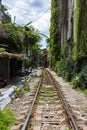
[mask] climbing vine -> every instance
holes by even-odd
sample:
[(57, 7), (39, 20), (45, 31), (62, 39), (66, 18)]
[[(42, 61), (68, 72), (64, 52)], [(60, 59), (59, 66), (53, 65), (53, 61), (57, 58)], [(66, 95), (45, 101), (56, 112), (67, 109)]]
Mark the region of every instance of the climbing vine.
[(74, 45), (73, 56), (75, 60), (82, 59), (82, 58), (86, 58), (87, 56), (87, 24), (86, 26), (87, 22), (87, 7), (86, 0), (76, 0), (76, 13), (75, 11), (76, 26), (75, 34)]
[(11, 50), (15, 50), (16, 52), (20, 52), (22, 49), (22, 45), (21, 40), (23, 36), (22, 35), (22, 29), (15, 26), (15, 25), (11, 23), (8, 23), (4, 24), (0, 24), (0, 30), (2, 30), (5, 34), (6, 35), (5, 37), (2, 32), (1, 35), (3, 36), (0, 36), (0, 41), (3, 43), (7, 44), (9, 49)]
[[(70, 21), (66, 18), (69, 18), (70, 10), (68, 10), (68, 2), (70, 1), (66, 1), (65, 4), (65, 6), (63, 2), (59, 2), (59, 0), (56, 4), (57, 0), (52, 0), (51, 20), (50, 35), (50, 43), (51, 61), (51, 67), (56, 71), (58, 75), (63, 77), (64, 78), (69, 81), (72, 81), (75, 87), (83, 88), (87, 88), (87, 0), (76, 0), (74, 4), (72, 14), (71, 21)], [(65, 33), (68, 34), (66, 31), (70, 31), (71, 28), (72, 28), (72, 35), (70, 39), (67, 39), (67, 35), (66, 36), (66, 40), (65, 42), (61, 44), (61, 51), (60, 48), (60, 41), (64, 40), (64, 38), (60, 37), (60, 30), (58, 30), (58, 25), (59, 23), (61, 27), (62, 23), (64, 25), (63, 27), (65, 28), (65, 24), (66, 25), (66, 29), (64, 29), (62, 30), (62, 34), (65, 35)], [(62, 12), (65, 10), (67, 11), (63, 14)], [(73, 23), (71, 24), (73, 25), (68, 25), (70, 24), (69, 22)], [(76, 10), (74, 10), (74, 7), (76, 7)], [(63, 20), (62, 22), (61, 18), (62, 16)], [(74, 36), (73, 33), (73, 29), (74, 31)], [(70, 4), (72, 5), (72, 1)], [(63, 11), (61, 12), (60, 12), (62, 9)], [(69, 26), (71, 26), (71, 27), (70, 29)], [(73, 50), (73, 51), (71, 50), (72, 48)], [(59, 5), (61, 4), (62, 6)], [(74, 15), (74, 20), (73, 18)], [(65, 17), (65, 22), (64, 20)], [(67, 8), (65, 9), (63, 8)], [(60, 20), (59, 18), (60, 16)], [(74, 42), (73, 40), (74, 38)], [(64, 15), (65, 14), (67, 15)]]
[(55, 62), (59, 59), (60, 55), (60, 50), (59, 35), (58, 25), (59, 19), (59, 9), (57, 5), (56, 6), (56, 1), (54, 0), (52, 0), (52, 4), (51, 15), (51, 19), (50, 34), (50, 46), (51, 60), (51, 65), (54, 66)]
[(26, 55), (28, 52), (28, 48), (29, 50), (28, 46), (32, 44), (33, 45), (40, 41), (41, 40), (41, 36), (39, 35), (39, 31), (37, 30), (33, 27), (29, 27), (30, 30), (28, 31), (23, 29), (25, 28), (23, 27), (19, 26), (21, 27), (14, 25), (16, 24), (11, 23), (7, 23), (5, 24), (0, 24), (0, 30), (4, 32), (6, 35), (6, 37), (4, 36), (2, 32), (1, 33), (0, 40), (3, 44), (3, 42), (9, 46), (7, 47), (11, 50), (14, 50), (16, 52), (20, 52), (24, 50), (26, 49), (24, 48), (27, 48), (27, 52)]
[(67, 42), (65, 41), (63, 45), (62, 44), (61, 53), (61, 58), (65, 59), (66, 58), (69, 56), (69, 47)]

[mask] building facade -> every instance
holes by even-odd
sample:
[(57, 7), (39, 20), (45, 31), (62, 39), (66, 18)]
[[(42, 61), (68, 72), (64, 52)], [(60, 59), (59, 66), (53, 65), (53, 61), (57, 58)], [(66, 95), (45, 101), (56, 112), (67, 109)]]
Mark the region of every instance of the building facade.
[[(84, 38), (84, 42), (83, 44), (87, 43), (86, 42), (87, 32), (87, 0), (59, 0), (59, 4), (58, 7), (60, 11), (59, 23), (59, 27), (61, 38), (61, 49), (63, 46), (64, 42), (68, 42), (67, 43), (69, 47), (69, 53), (72, 53), (73, 49), (75, 43), (78, 42), (78, 47), (80, 43), (79, 42), (81, 37), (86, 37)], [(78, 38), (76, 37), (79, 37), (78, 41), (74, 41)], [(79, 33), (78, 31), (79, 29)], [(77, 51), (76, 53), (78, 53)], [(83, 35), (85, 36), (82, 36)]]
[[(0, 23), (7, 23), (11, 22), (11, 16), (7, 13), (5, 13), (6, 10), (7, 12), (7, 10), (3, 4), (2, 6), (2, 0), (0, 0)], [(2, 9), (3, 7), (4, 9), (5, 10)]]
[(73, 33), (74, 29), (73, 31), (74, 23), (74, 16), (75, 4), (76, 4), (75, 0), (59, 0), (59, 7), (58, 7), (60, 10), (59, 24), (59, 28), (61, 37), (61, 49), (63, 45), (65, 43), (63, 42), (68, 42), (69, 44), (69, 51), (71, 52), (73, 44), (73, 40), (74, 32)]

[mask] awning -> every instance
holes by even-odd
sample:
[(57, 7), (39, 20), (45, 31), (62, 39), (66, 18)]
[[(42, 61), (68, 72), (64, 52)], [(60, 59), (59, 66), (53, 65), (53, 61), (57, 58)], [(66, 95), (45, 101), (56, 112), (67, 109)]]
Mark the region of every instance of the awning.
[(3, 52), (4, 53), (0, 53), (0, 58), (6, 58), (10, 59), (15, 58), (22, 60), (24, 59), (24, 54), (17, 54), (13, 53)]

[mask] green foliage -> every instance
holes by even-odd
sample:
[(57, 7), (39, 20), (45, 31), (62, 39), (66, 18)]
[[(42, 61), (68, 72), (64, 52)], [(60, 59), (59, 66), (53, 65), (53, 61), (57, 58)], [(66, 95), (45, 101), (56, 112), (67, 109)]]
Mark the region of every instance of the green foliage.
[(14, 51), (18, 52), (22, 51), (23, 48), (22, 47), (21, 38), (22, 40), (22, 35), (21, 31), (22, 33), (22, 28), (19, 28), (14, 25), (15, 24), (9, 23), (7, 24), (0, 24), (0, 29), (4, 30), (7, 36), (5, 38), (3, 35), (3, 39), (1, 36), (0, 39), (0, 40), (4, 41), (8, 46), (8, 47), (10, 50), (14, 50)]
[(16, 120), (11, 110), (7, 109), (6, 109), (0, 112), (0, 130), (10, 130), (10, 126), (16, 122)]
[(71, 54), (69, 54), (69, 50), (70, 44), (69, 46), (67, 42), (66, 41), (63, 45), (61, 50), (60, 47), (60, 38), (61, 40), (59, 33), (58, 27), (59, 19), (59, 11), (58, 6), (55, 0), (52, 0), (51, 20), (50, 33), (50, 46), (51, 64), (54, 69), (54, 65), (55, 66), (55, 70), (59, 76), (63, 76), (65, 79), (70, 81), (72, 80), (74, 86), (77, 88), (77, 87), (82, 88), (87, 88), (87, 72), (86, 68), (82, 69), (85, 64), (86, 66), (87, 52), (87, 7), (86, 0), (76, 0), (76, 4), (75, 17), (75, 23), (74, 21), (75, 26), (75, 30), (74, 45), (73, 50)]
[(15, 98), (21, 98), (24, 94), (24, 89), (23, 88), (17, 89), (19, 88), (15, 89)]
[(40, 54), (39, 55), (40, 51), (39, 46), (38, 44), (35, 44), (30, 47), (31, 57), (31, 66), (36, 68), (38, 63), (38, 58)]
[(24, 87), (23, 88), (24, 90), (29, 92), (30, 91), (30, 87), (28, 82), (26, 80), (24, 83)]
[(4, 48), (0, 48), (0, 53), (5, 53), (6, 52)]
[(61, 60), (61, 61), (56, 62), (55, 66), (55, 70), (59, 76), (63, 76), (64, 75), (65, 67), (65, 61)]
[(0, 24), (0, 29), (5, 31), (5, 32), (7, 36), (5, 38), (3, 35), (3, 39), (1, 36), (0, 39), (1, 41), (7, 44), (9, 49), (12, 50), (16, 51), (14, 52), (19, 52), (23, 51), (23, 49), (27, 48), (27, 52), (26, 50), (27, 53), (29, 48), (29, 45), (33, 45), (40, 41), (41, 39), (40, 35), (39, 34), (38, 30), (36, 30), (32, 27), (31, 26), (29, 31), (23, 29), (25, 28), (17, 26), (16, 25), (12, 23), (7, 23), (9, 24)]
[[(32, 51), (32, 48), (36, 45), (37, 47), (36, 43), (40, 42), (41, 38), (41, 37), (38, 30), (36, 30), (31, 26), (30, 28), (29, 26), (29, 31), (25, 31), (24, 34), (24, 47), (26, 51), (27, 56), (28, 54), (28, 50)], [(36, 53), (36, 50), (35, 51)]]
[(15, 90), (15, 98), (20, 98), (26, 93), (24, 92), (29, 92), (30, 91), (30, 87), (28, 81), (27, 82), (27, 77), (25, 77), (24, 81), (25, 79), (24, 84), (24, 86), (19, 89), (17, 87)]
[(36, 125), (36, 122), (32, 121), (31, 121), (29, 125), (31, 126), (31, 127)]
[(51, 60), (50, 58), (51, 62), (51, 64), (53, 67), (55, 63), (54, 62), (58, 60), (59, 60), (60, 54), (60, 43), (59, 39), (60, 39), (58, 27), (59, 17), (59, 9), (56, 4), (56, 1), (52, 0), (52, 4), (51, 15), (51, 19), (50, 34), (50, 46)]
[(83, 90), (83, 92), (86, 96), (87, 94), (87, 89)]
[(6, 7), (3, 5), (1, 5), (1, 11), (3, 14), (6, 10), (7, 11)]
[(80, 72), (79, 77), (80, 84), (79, 87), (83, 89), (86, 88), (87, 88), (87, 67), (84, 67), (82, 71)]
[(80, 84), (80, 81), (79, 76), (75, 76), (72, 80), (73, 88), (78, 88)]
[(24, 38), (25, 44), (29, 44), (32, 45), (39, 42), (41, 39), (40, 35), (38, 31), (39, 30), (36, 30), (32, 27), (31, 26), (29, 31), (24, 31)]
[(72, 82), (74, 86), (74, 88), (78, 88), (78, 87), (82, 89), (86, 89), (85, 88), (87, 89), (87, 66), (85, 67), (84, 67), (80, 73), (79, 72), (78, 76), (74, 77), (72, 81)]
[(73, 61), (71, 57), (68, 57), (68, 58), (64, 60), (63, 58), (62, 60), (57, 62), (55, 66), (55, 69), (58, 75), (63, 77), (64, 78), (69, 81), (71, 81), (72, 78), (76, 75), (78, 71), (77, 66), (77, 62)]
[(69, 53), (69, 47), (67, 42), (64, 42), (64, 43), (61, 50), (61, 57), (64, 58), (68, 57)]
[(83, 0), (76, 0), (76, 11), (75, 16), (76, 14), (75, 18), (76, 16), (76, 30), (75, 31), (76, 35), (74, 41), (73, 57), (75, 60), (81, 59), (85, 57), (87, 57), (87, 24), (86, 26), (87, 18), (87, 6), (85, 2), (87, 1)]
[(29, 68), (30, 67), (30, 63), (29, 58), (27, 59), (25, 59), (25, 64), (26, 68)]

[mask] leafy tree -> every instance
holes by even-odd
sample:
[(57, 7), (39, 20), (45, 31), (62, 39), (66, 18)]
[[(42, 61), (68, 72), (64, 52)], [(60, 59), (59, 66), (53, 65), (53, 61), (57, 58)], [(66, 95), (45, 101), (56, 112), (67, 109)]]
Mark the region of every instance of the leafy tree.
[(30, 46), (32, 46), (39, 42), (41, 39), (40, 35), (38, 30), (36, 30), (31, 26), (30, 26), (28, 31), (25, 30), (24, 35), (24, 46), (26, 50), (26, 54), (28, 55), (28, 50), (33, 47)]
[(6, 8), (3, 4), (1, 7), (1, 12), (3, 12), (3, 13), (8, 10)]
[(0, 24), (0, 29), (5, 31), (6, 35), (6, 38), (4, 35), (0, 37), (0, 41), (3, 43), (4, 40), (4, 43), (8, 45), (9, 50), (14, 50), (12, 51), (19, 52), (19, 53), (25, 49), (26, 47), (26, 53), (28, 54), (29, 45), (30, 46), (31, 46), (35, 44), (41, 40), (41, 38), (39, 34), (38, 30), (36, 30), (32, 27), (31, 26), (29, 31), (24, 30), (24, 28), (22, 27), (16, 26), (15, 24), (11, 23), (7, 24), (9, 23), (5, 24)]
[(47, 67), (48, 65), (48, 60), (47, 62), (48, 54), (48, 50), (46, 49), (42, 49), (40, 53), (40, 61), (41, 65), (44, 65), (42, 66)]
[(21, 43), (22, 37), (21, 31), (23, 30), (17, 27), (12, 23), (8, 23), (6, 24), (0, 24), (0, 29), (4, 31), (5, 34), (0, 37), (0, 41), (3, 43), (4, 41), (4, 44), (8, 45), (9, 50), (12, 50), (16, 52), (21, 52), (22, 50), (22, 41)]

